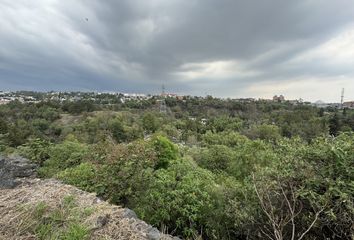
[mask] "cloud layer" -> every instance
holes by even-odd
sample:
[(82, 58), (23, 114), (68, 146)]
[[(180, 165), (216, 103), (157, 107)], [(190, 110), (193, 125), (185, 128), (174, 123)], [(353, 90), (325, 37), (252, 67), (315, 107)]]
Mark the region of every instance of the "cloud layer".
[(150, 0), (144, 1), (136, 0), (108, 1), (90, 0), (72, 1), (46, 0), (24, 1), (1, 0), (0, 5), (0, 85), (2, 89), (15, 90), (25, 89), (36, 90), (99, 90), (142, 92), (157, 92), (163, 82), (170, 92), (200, 95), (209, 94), (226, 97), (270, 97), (274, 94), (285, 94), (290, 98), (302, 98), (310, 100), (322, 99), (328, 101), (338, 101), (341, 88), (345, 86), (348, 98), (354, 98), (354, 2), (347, 0), (328, 1), (312, 0), (285, 1), (281, 0), (256, 1), (226, 0)]

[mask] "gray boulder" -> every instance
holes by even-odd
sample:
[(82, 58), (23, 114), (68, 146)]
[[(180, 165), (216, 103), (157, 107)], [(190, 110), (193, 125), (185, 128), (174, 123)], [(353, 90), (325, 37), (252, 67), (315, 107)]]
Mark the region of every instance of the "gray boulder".
[(3, 157), (0, 156), (0, 188), (14, 188), (18, 185), (22, 183), (21, 179), (24, 178), (32, 178), (36, 177), (36, 173), (37, 165), (32, 163), (30, 160), (20, 157), (11, 157), (7, 158)]
[(133, 210), (126, 208), (124, 209), (123, 218), (131, 218), (136, 219), (138, 218), (136, 214)]
[(147, 234), (148, 239), (151, 240), (160, 240), (161, 236), (161, 233), (155, 228), (151, 228), (149, 232)]

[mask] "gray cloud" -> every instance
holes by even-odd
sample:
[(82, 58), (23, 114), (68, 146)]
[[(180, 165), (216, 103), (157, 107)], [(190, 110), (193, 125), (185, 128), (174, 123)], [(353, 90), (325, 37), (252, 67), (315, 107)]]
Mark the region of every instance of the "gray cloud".
[[(280, 84), (307, 78), (316, 78), (320, 81), (332, 81), (337, 76), (354, 77), (351, 65), (354, 61), (334, 62), (329, 57), (319, 57), (322, 45), (344, 32), (353, 29), (354, 20), (354, 2), (346, 0), (329, 1), (315, 0), (284, 1), (284, 0), (251, 1), (231, 0), (173, 0), (169, 1), (159, 0), (140, 1), (136, 0), (117, 1), (111, 0), (64, 1), (54, 0), (19, 1), (3, 0), (0, 4), (0, 84), (4, 89), (73, 90), (113, 90), (147, 92), (157, 92), (161, 84), (165, 83), (171, 91), (201, 95), (205, 92), (222, 96), (243, 96), (253, 84), (267, 84), (270, 80)], [(313, 56), (306, 53), (319, 48)], [(354, 88), (353, 83), (349, 84), (348, 88)]]

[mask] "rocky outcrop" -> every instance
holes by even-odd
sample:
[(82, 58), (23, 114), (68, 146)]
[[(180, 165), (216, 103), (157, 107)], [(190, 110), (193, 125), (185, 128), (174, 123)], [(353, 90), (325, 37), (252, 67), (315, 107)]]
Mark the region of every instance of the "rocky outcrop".
[(28, 214), (23, 210), (34, 209), (42, 202), (52, 209), (62, 208), (63, 199), (69, 196), (73, 197), (77, 203), (77, 207), (83, 210), (90, 210), (91, 213), (82, 219), (82, 223), (89, 227), (91, 234), (89, 239), (120, 239), (179, 240), (179, 238), (170, 236), (162, 233), (157, 229), (137, 218), (135, 212), (129, 209), (110, 204), (97, 197), (95, 194), (83, 191), (73, 186), (68, 185), (54, 179), (49, 179), (43, 180), (36, 178), (36, 166), (26, 159), (20, 158), (0, 158), (0, 239), (4, 237), (8, 240), (35, 239), (31, 233), (24, 230), (19, 232)]
[(13, 188), (19, 185), (24, 181), (29, 178), (35, 178), (36, 176), (36, 171), (37, 165), (32, 163), (27, 159), (20, 157), (13, 157), (5, 158), (0, 156), (0, 189), (3, 188)]

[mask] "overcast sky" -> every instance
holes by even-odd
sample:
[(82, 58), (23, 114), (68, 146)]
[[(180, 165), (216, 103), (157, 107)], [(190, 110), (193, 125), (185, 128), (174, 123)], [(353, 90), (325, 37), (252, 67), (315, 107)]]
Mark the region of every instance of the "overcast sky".
[(164, 83), (168, 92), (203, 96), (207, 94), (215, 96), (236, 98), (243, 97), (270, 98), (275, 94), (284, 94), (287, 99), (302, 99), (313, 101), (321, 99), (328, 102), (339, 102), (342, 87), (346, 89), (345, 100), (354, 100), (354, 0), (190, 0), (39, 0), (0, 0), (0, 90), (53, 90), (112, 91), (150, 93), (158, 93)]

